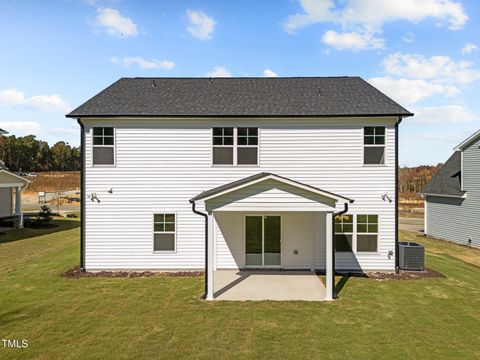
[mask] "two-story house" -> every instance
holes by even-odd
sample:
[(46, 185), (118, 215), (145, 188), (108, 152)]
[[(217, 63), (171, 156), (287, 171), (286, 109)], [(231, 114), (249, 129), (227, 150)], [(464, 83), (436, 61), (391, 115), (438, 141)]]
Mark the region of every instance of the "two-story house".
[(213, 278), (215, 270), (267, 268), (325, 270), (327, 277), (327, 298), (333, 298), (334, 270), (354, 271), (371, 270), (394, 271), (396, 267), (397, 227), (397, 198), (398, 126), (402, 118), (413, 115), (359, 77), (304, 77), (300, 78), (122, 78), (67, 115), (78, 120), (81, 130), (83, 155), (81, 267), (85, 270), (183, 270), (206, 269), (206, 299), (213, 299)]
[(480, 247), (480, 131), (477, 131), (456, 147), (454, 153), (440, 169), (421, 193), (425, 200), (424, 227), (424, 234), (469, 246)]
[[(18, 221), (16, 223), (16, 227), (23, 227), (23, 213), (22, 209), (21, 192), (29, 185), (29, 180), (26, 179), (9, 171), (4, 162), (0, 158), (0, 219), (6, 219), (16, 217)], [(9, 133), (8, 132), (0, 128), (0, 137)]]

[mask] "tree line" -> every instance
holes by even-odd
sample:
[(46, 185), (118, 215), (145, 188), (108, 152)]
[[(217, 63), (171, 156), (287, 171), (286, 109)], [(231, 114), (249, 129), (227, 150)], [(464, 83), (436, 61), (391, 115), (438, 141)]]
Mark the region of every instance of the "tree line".
[(0, 136), (0, 158), (8, 168), (12, 171), (32, 172), (33, 171), (79, 171), (81, 167), (80, 147), (73, 147), (64, 141), (60, 141), (51, 146), (45, 141), (39, 140), (33, 135), (18, 137), (13, 135), (9, 136)]
[(428, 184), (432, 178), (438, 171), (443, 164), (439, 164), (435, 166), (426, 166), (408, 167), (400, 168), (399, 175), (399, 193), (417, 193), (421, 191)]

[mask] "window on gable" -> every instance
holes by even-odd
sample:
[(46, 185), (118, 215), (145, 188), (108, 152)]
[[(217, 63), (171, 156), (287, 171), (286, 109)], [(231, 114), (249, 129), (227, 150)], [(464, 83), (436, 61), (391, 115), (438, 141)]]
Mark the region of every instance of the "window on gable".
[(176, 233), (176, 218), (175, 214), (171, 213), (163, 213), (159, 214), (154, 214), (154, 251), (175, 251)]
[(376, 252), (378, 248), (378, 215), (357, 215), (357, 252)]
[(364, 165), (381, 165), (385, 164), (385, 127), (381, 126), (373, 126), (369, 127), (364, 127)]
[(92, 148), (93, 155), (93, 165), (114, 165), (114, 152), (115, 142), (114, 127), (93, 127), (93, 150)]
[(213, 156), (212, 161), (213, 165), (258, 165), (258, 128), (254, 127), (242, 127), (238, 128), (228, 127), (213, 127), (213, 139), (212, 143), (213, 147)]
[(335, 218), (335, 247), (336, 251), (341, 252), (352, 252), (352, 243), (354, 230), (353, 227), (353, 215), (345, 214)]

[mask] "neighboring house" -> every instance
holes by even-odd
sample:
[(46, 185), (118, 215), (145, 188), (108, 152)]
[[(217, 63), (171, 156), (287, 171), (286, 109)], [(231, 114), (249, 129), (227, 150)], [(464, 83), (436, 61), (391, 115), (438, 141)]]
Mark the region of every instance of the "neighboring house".
[(455, 147), (455, 152), (441, 168), (422, 192), (425, 202), (424, 228), (427, 235), (452, 241), (461, 244), (480, 247), (480, 130)]
[[(396, 267), (397, 194), (396, 190), (397, 128), (402, 118), (413, 115), (359, 77), (300, 78), (122, 78), (67, 115), (78, 120), (82, 128), (83, 170), (82, 183), (82, 223), (81, 268), (88, 270), (151, 270), (206, 269), (207, 299), (213, 298), (213, 272), (218, 269), (270, 268), (327, 270), (327, 299), (333, 296), (333, 270), (355, 271), (370, 270), (394, 271)], [(348, 214), (335, 216), (346, 209)]]
[[(14, 216), (18, 217), (17, 227), (23, 227), (23, 213), (21, 209), (21, 192), (28, 184), (30, 181), (9, 171), (2, 160), (0, 158), (0, 219), (11, 218)], [(0, 129), (0, 137), (9, 133), (4, 130)], [(14, 192), (15, 194), (15, 209), (14, 206)]]

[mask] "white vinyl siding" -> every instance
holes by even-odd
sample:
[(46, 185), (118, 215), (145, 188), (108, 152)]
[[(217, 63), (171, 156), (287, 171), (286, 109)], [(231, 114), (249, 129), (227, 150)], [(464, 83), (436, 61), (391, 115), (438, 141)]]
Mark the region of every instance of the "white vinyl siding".
[[(381, 194), (388, 193), (394, 198), (395, 191), (394, 168), (394, 124), (397, 118), (378, 119), (266, 119), (82, 119), (86, 125), (86, 195), (96, 193), (101, 203), (86, 201), (86, 266), (89, 270), (112, 269), (202, 269), (204, 265), (204, 218), (193, 213), (188, 200), (203, 191), (261, 172), (270, 172), (354, 199), (349, 214), (378, 214), (380, 219), (378, 252), (361, 254), (337, 253), (336, 260), (337, 268), (394, 269), (394, 259), (388, 257), (388, 252), (394, 250), (394, 202), (382, 201)], [(259, 127), (259, 166), (212, 167), (212, 127)], [(176, 253), (152, 253), (152, 208), (174, 210), (177, 215)], [(92, 167), (92, 126), (115, 126), (116, 167)], [(368, 125), (386, 126), (385, 166), (363, 167), (363, 128)], [(323, 245), (317, 249), (318, 264), (324, 257)], [(324, 228), (314, 225), (320, 239)], [(338, 204), (336, 211), (343, 209), (343, 204)]]

